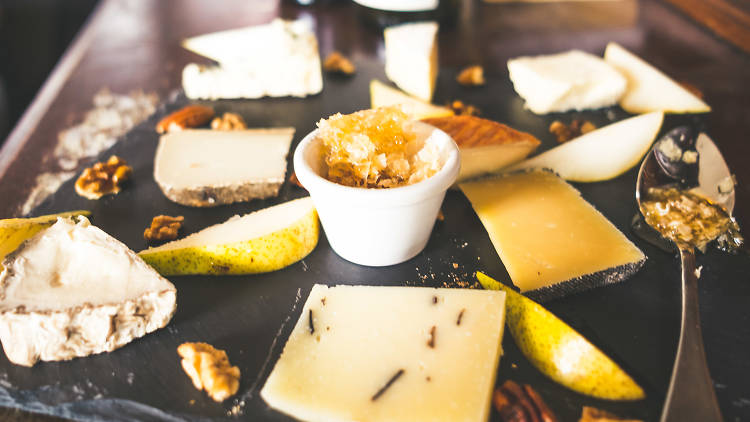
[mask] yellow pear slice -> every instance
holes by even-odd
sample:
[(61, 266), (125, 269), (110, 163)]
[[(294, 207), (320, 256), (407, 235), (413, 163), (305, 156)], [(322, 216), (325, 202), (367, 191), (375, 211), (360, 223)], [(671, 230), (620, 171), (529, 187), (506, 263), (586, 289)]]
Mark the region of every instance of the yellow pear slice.
[[(67, 218), (80, 215), (89, 216), (91, 211), (80, 210), (29, 218), (18, 218), (4, 219), (0, 220), (0, 264), (5, 256), (15, 250), (21, 243), (30, 238), (43, 229), (49, 227), (56, 222), (58, 218)], [(2, 270), (2, 265), (0, 265), (0, 270)]]
[(661, 127), (664, 115), (661, 111), (633, 117), (602, 127), (505, 169), (506, 172), (522, 169), (550, 169), (566, 180), (580, 182), (593, 182), (607, 180), (617, 177), (638, 164), (649, 149)]
[(309, 254), (317, 244), (319, 236), (319, 230), (317, 213), (310, 197), (290, 201), (242, 216), (234, 216), (225, 222), (208, 227), (187, 237), (139, 252), (138, 255), (163, 275), (186, 275), (191, 274), (232, 275), (259, 273), (274, 271), (295, 263)]
[(506, 321), (511, 334), (521, 351), (537, 369), (556, 382), (576, 392), (598, 398), (612, 400), (637, 400), (645, 398), (644, 390), (625, 372), (607, 356), (573, 329), (540, 305), (481, 272), (477, 272), (476, 276), (481, 285), (488, 290), (502, 290), (506, 292)]
[(386, 106), (401, 105), (404, 111), (416, 120), (427, 118), (432, 118), (450, 116), (454, 114), (452, 110), (446, 107), (436, 106), (415, 97), (413, 97), (378, 80), (374, 79), (370, 83), (371, 108), (376, 108)]
[(616, 68), (627, 79), (628, 83), (626, 90), (620, 101), (620, 106), (625, 110), (631, 113), (645, 113), (655, 111), (663, 111), (669, 113), (702, 113), (711, 111), (710, 106), (653, 66), (616, 43), (610, 42), (606, 48), (604, 56), (605, 61)]

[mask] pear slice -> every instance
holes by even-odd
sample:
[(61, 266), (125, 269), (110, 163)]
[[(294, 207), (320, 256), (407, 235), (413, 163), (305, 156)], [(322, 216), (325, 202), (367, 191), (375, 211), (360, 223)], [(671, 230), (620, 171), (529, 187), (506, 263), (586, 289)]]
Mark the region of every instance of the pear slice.
[(393, 88), (378, 80), (374, 79), (370, 82), (371, 108), (375, 108), (400, 104), (405, 112), (410, 115), (413, 119), (418, 120), (428, 118), (432, 118), (450, 116), (454, 115), (453, 111), (446, 107), (436, 106), (415, 97), (413, 97), (397, 89)]
[[(30, 218), (18, 218), (4, 219), (0, 220), (0, 263), (6, 255), (14, 251), (21, 243), (30, 238), (43, 229), (49, 227), (56, 222), (58, 218), (66, 218), (80, 215), (89, 216), (92, 212), (83, 210), (79, 210)], [(2, 270), (2, 265), (0, 265), (0, 270)]]
[(593, 182), (607, 180), (617, 177), (638, 164), (649, 149), (661, 127), (664, 115), (661, 111), (633, 117), (602, 127), (512, 166), (507, 167), (505, 171), (512, 171), (522, 169), (550, 169), (566, 180), (580, 182)]
[(669, 113), (702, 113), (711, 111), (710, 106), (650, 64), (622, 47), (616, 43), (610, 42), (605, 49), (604, 60), (615, 68), (626, 77), (628, 84), (626, 91), (620, 100), (620, 106), (625, 110), (631, 113), (646, 113), (654, 111), (663, 111)]
[(319, 230), (317, 213), (310, 197), (290, 201), (242, 216), (234, 216), (225, 222), (208, 227), (187, 237), (139, 252), (139, 256), (163, 275), (184, 275), (193, 274), (230, 275), (260, 273), (278, 270), (299, 261), (310, 253), (318, 243)]
[(506, 294), (506, 321), (511, 334), (521, 351), (537, 369), (556, 382), (576, 392), (598, 398), (612, 400), (639, 400), (645, 397), (644, 391), (631, 377), (606, 355), (573, 329), (540, 305), (501, 283), (478, 271), (476, 275), (481, 285), (488, 290), (503, 290)]

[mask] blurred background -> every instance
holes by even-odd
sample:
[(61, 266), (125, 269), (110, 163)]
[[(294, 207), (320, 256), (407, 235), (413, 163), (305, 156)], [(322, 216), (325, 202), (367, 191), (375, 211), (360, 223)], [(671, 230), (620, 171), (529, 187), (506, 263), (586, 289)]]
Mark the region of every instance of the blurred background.
[(0, 145), (4, 142), (10, 131), (23, 113), (97, 3), (97, 0), (0, 0)]

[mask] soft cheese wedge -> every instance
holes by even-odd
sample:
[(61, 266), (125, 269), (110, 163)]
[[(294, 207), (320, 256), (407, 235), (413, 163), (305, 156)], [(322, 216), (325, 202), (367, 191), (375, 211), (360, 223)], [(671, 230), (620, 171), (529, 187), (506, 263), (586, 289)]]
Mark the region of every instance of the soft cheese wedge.
[(524, 293), (541, 300), (564, 296), (569, 293), (625, 280), (641, 268), (647, 258), (636, 246), (597, 210), (583, 199), (578, 191), (557, 176), (547, 172), (525, 172), (458, 185), (470, 201), (486, 230), (513, 283)]
[(450, 135), (459, 147), (461, 158), (461, 168), (457, 182), (464, 181), (483, 174), (495, 172), (511, 164), (521, 161), (537, 148), (541, 142), (531, 134), (518, 131), (503, 124), (473, 116), (449, 116), (447, 117), (429, 118), (421, 120), (438, 128)]
[(541, 114), (606, 107), (616, 104), (626, 90), (626, 80), (619, 72), (601, 58), (582, 51), (574, 50), (563, 53), (530, 57), (521, 57), (509, 60), (507, 65), (510, 77), (516, 91), (526, 102), (526, 106), (535, 113)]
[(662, 112), (654, 112), (623, 120), (603, 127), (583, 135), (522, 162), (507, 168), (507, 172), (522, 169), (551, 169), (566, 180), (581, 182), (593, 182), (612, 179), (622, 174), (637, 165), (648, 151), (661, 127), (664, 117)]
[(287, 157), (295, 128), (277, 128), (273, 129), (256, 129), (232, 131), (202, 130), (186, 130), (163, 135), (160, 139), (154, 161), (154, 178), (166, 197), (175, 202), (188, 206), (205, 207), (276, 196), (285, 179)]
[(406, 92), (426, 102), (431, 101), (433, 94), (438, 72), (438, 57), (437, 40), (438, 24), (434, 22), (421, 22), (417, 23), (408, 23), (389, 27), (384, 30), (385, 50), (385, 73), (396, 85)]
[(210, 274), (217, 275), (262, 273), (278, 270), (300, 260), (309, 254), (317, 244), (319, 236), (318, 218), (311, 199), (307, 197), (290, 201), (242, 216), (234, 216), (225, 222), (208, 227), (187, 237), (139, 252), (139, 256), (163, 275)]
[(420, 119), (441, 117), (454, 115), (454, 112), (449, 108), (434, 105), (411, 96), (397, 89), (391, 87), (375, 79), (370, 82), (371, 108), (377, 108), (387, 106), (400, 105), (404, 111), (416, 120)]
[(301, 21), (285, 21), (277, 19), (268, 24), (237, 29), (208, 34), (188, 39), (183, 42), (183, 47), (219, 62), (219, 66), (201, 66), (194, 64), (187, 65), (183, 72), (183, 87), (188, 98), (204, 98), (208, 99), (229, 98), (251, 98), (289, 96), (302, 97), (319, 93), (323, 85), (317, 40), (309, 25)]
[(501, 290), (506, 292), (506, 319), (509, 330), (520, 350), (535, 367), (551, 379), (577, 392), (602, 399), (613, 400), (639, 400), (645, 397), (644, 391), (631, 377), (606, 355), (577, 332), (542, 306), (514, 291), (510, 288), (480, 272), (476, 272), (477, 279), (484, 288), (490, 290)]
[(323, 286), (315, 284), (279, 359), (261, 391), (261, 397), (272, 407), (297, 419), (308, 421), (386, 421), (393, 422), (434, 421), (487, 421), (490, 413), (490, 400), (500, 355), (504, 321), (505, 296), (503, 292), (466, 289), (441, 289), (417, 287)]
[(135, 339), (166, 325), (176, 309), (176, 291), (173, 285), (162, 277), (123, 244), (90, 224), (86, 217), (79, 217), (78, 223), (61, 218), (55, 224), (26, 241), (14, 252), (7, 256), (4, 262), (6, 269), (0, 275), (0, 338), (9, 361), (19, 365), (32, 366), (39, 360), (50, 361), (65, 360), (116, 349)]
[(620, 100), (620, 106), (625, 110), (631, 113), (646, 113), (656, 111), (663, 111), (669, 113), (702, 113), (711, 111), (710, 106), (650, 64), (614, 42), (610, 42), (605, 51), (604, 60), (610, 64), (626, 77), (628, 84), (627, 89)]

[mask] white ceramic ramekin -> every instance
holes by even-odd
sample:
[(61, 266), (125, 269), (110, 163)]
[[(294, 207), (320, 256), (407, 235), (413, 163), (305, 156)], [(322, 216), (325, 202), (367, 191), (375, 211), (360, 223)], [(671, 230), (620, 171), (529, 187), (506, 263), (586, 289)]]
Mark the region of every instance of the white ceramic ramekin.
[(334, 251), (343, 258), (357, 264), (371, 266), (384, 266), (397, 264), (412, 258), (424, 249), (429, 238), (446, 191), (456, 180), (460, 167), (459, 149), (450, 136), (440, 130), (421, 122), (414, 122), (416, 135), (437, 146), (442, 167), (436, 174), (415, 184), (385, 189), (373, 189), (349, 187), (332, 182), (324, 178), (326, 166), (321, 153), (322, 142), (317, 136), (317, 130), (310, 133), (299, 143), (294, 154), (294, 169), (299, 182), (309, 191), (330, 244)]

